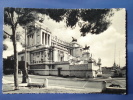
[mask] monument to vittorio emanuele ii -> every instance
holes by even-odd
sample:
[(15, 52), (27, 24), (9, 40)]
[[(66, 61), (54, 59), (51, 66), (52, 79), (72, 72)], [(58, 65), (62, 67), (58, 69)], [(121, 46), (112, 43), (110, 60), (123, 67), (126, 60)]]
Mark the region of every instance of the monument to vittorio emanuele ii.
[[(59, 39), (58, 36), (53, 36), (52, 32), (45, 25), (38, 20), (28, 24), (26, 27), (26, 50), (27, 54), (26, 56), (26, 60), (28, 63), (28, 69), (32, 74), (47, 75), (67, 76), (86, 77), (97, 77), (98, 74), (102, 74), (101, 67), (101, 59), (99, 58), (97, 62), (95, 61), (97, 60), (93, 59), (92, 55), (89, 50), (91, 46), (87, 46), (83, 47), (80, 45), (78, 43), (77, 39), (73, 38), (75, 37), (69, 37), (72, 38), (72, 41), (70, 42), (63, 41), (63, 39)], [(21, 61), (25, 61), (25, 51), (22, 51), (18, 53), (18, 60)]]

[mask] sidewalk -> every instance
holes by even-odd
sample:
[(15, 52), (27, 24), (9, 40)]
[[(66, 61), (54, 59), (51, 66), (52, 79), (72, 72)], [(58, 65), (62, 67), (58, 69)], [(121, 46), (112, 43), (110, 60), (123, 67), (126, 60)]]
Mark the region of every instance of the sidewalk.
[[(89, 80), (88, 78), (72, 78), (72, 77), (67, 77), (67, 78), (64, 78), (64, 77), (58, 77), (58, 76), (45, 76), (45, 78), (48, 78), (48, 79), (53, 79), (53, 80), (75, 80), (76, 81), (76, 80), (79, 81), (82, 80), (82, 81), (85, 80), (86, 81), (86, 80)], [(39, 76), (38, 77), (44, 77), (44, 76), (41, 75), (29, 75), (29, 77)], [(90, 79), (91, 79), (91, 78)]]
[[(7, 76), (11, 79), (9, 80), (7, 80), (8, 78), (7, 79), (5, 75), (2, 80), (3, 82), (3, 93), (6, 94), (11, 94), (26, 93), (100, 93), (101, 91), (100, 89), (92, 88), (77, 87), (73, 86), (68, 86), (51, 84), (46, 88), (44, 87), (45, 88), (32, 87), (34, 88), (27, 87), (27, 83), (21, 83), (21, 80), (19, 80), (19, 90), (14, 90), (14, 82), (11, 80), (13, 80), (12, 78), (14, 77)], [(51, 78), (55, 79), (54, 77), (47, 76), (49, 77), (46, 78)], [(62, 79), (64, 78), (57, 77), (55, 78), (58, 79)], [(29, 76), (34, 77), (35, 77), (35, 76), (31, 75)], [(37, 77), (38, 77), (40, 76), (36, 76)]]
[(80, 89), (76, 89), (71, 87), (57, 86), (50, 86), (46, 88), (42, 88), (34, 87), (33, 88), (25, 87), (25, 84), (19, 84), (19, 90), (14, 90), (14, 84), (4, 84), (3, 87), (3, 94), (20, 94), (21, 92), (21, 94), (25, 93), (23, 94), (28, 93), (99, 93), (101, 92), (96, 90), (98, 89), (86, 89), (84, 88)]

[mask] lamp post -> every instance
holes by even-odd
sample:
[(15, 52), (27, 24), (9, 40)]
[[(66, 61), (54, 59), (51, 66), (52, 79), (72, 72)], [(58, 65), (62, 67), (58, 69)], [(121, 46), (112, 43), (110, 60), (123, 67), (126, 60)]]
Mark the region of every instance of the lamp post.
[(22, 83), (27, 83), (28, 74), (27, 67), (27, 47), (26, 49), (27, 45), (26, 47), (27, 43), (27, 35), (26, 37), (27, 31), (26, 26), (24, 27), (25, 31), (25, 59), (24, 66), (22, 79)]
[(26, 33), (27, 35), (26, 27), (25, 25), (25, 69), (27, 72), (27, 62), (26, 64), (27, 60), (27, 49), (26, 51), (27, 43), (27, 38)]

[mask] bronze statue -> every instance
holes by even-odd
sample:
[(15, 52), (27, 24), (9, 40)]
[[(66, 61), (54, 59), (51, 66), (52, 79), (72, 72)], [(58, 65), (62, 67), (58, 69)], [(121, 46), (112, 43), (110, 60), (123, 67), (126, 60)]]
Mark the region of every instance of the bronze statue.
[(89, 50), (90, 46), (87, 46), (87, 45), (82, 49), (85, 50)]
[(77, 42), (77, 38), (76, 40), (73, 36), (72, 38), (72, 42)]

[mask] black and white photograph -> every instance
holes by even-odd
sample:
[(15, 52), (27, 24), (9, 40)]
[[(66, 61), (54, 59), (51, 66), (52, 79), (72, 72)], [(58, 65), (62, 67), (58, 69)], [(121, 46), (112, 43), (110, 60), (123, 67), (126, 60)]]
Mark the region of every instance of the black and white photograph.
[(86, 93), (127, 94), (127, 87), (126, 83), (127, 77), (126, 69), (127, 71), (126, 54), (126, 8), (96, 9), (51, 9), (29, 8), (17, 8), (5, 7), (3, 15), (3, 67), (2, 86), (2, 90), (3, 94), (18, 94), (37, 93), (35, 94), (44, 93), (81, 93), (79, 94)]

